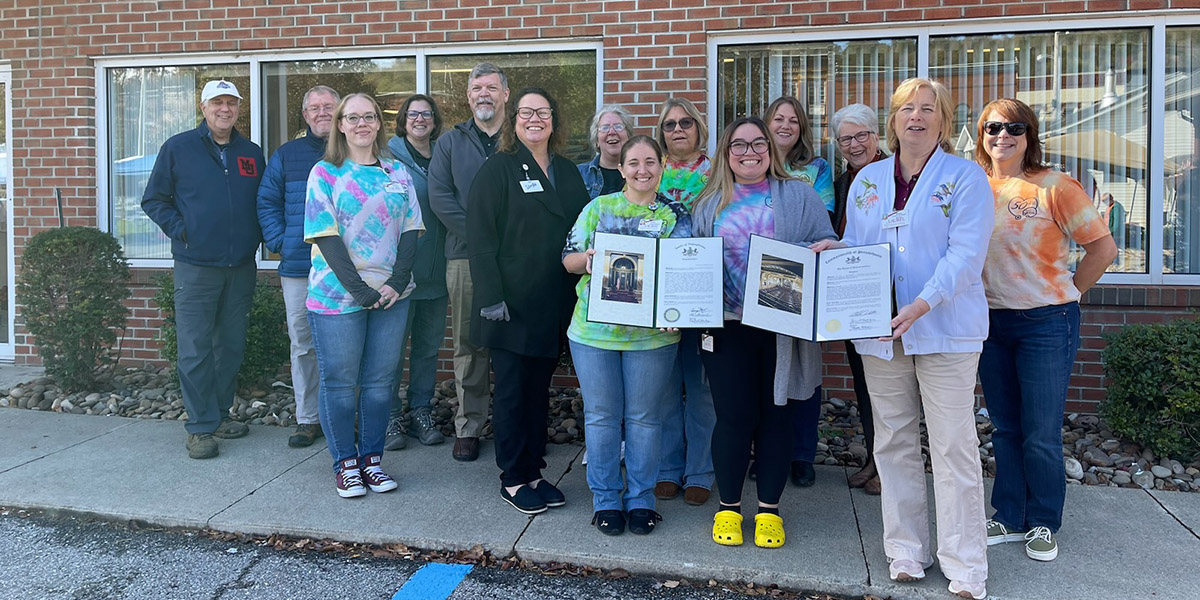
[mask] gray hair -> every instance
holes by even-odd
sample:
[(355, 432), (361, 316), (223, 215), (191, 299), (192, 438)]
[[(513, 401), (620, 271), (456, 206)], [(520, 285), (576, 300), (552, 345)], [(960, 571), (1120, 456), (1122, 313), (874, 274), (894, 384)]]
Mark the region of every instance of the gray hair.
[(314, 94), (326, 93), (332, 95), (336, 103), (340, 103), (341, 97), (339, 93), (331, 87), (324, 85), (315, 85), (307, 90), (302, 97), (302, 109), (305, 107), (310, 96)]
[(492, 74), (498, 74), (501, 85), (503, 89), (508, 89), (507, 77), (501, 69), (492, 63), (483, 62), (476, 65), (471, 71), (469, 75), (468, 84), (472, 81), (481, 77)]
[(593, 149), (597, 148), (599, 141), (599, 122), (602, 117), (607, 114), (614, 114), (619, 117), (626, 130), (628, 137), (633, 137), (634, 122), (631, 114), (622, 106), (615, 104), (606, 104), (601, 107), (593, 116), (590, 122), (589, 129), (589, 140)]
[(878, 116), (874, 110), (864, 104), (856, 103), (844, 107), (836, 111), (831, 119), (831, 128), (832, 136), (836, 138), (840, 133), (840, 126), (845, 123), (856, 125), (867, 129), (876, 134), (879, 133)]

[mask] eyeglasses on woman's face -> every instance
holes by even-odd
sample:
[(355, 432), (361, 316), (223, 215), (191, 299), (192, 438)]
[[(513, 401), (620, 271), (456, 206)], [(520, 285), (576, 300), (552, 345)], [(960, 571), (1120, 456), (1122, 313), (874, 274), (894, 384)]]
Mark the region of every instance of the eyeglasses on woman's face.
[(841, 136), (835, 139), (841, 147), (849, 147), (854, 141), (864, 145), (874, 133), (868, 130), (865, 130), (852, 135)]
[(662, 127), (663, 131), (669, 133), (674, 131), (678, 125), (678, 127), (684, 130), (690, 130), (696, 123), (695, 119), (688, 117), (677, 120), (668, 120), (663, 122)]
[(361, 122), (368, 124), (373, 124), (378, 120), (378, 116), (373, 113), (371, 113), (361, 115), (353, 114), (346, 114), (341, 117), (351, 125), (357, 125)]
[(624, 125), (620, 123), (614, 124), (608, 124), (598, 125), (597, 130), (601, 133), (607, 133), (614, 132), (618, 133), (622, 132), (626, 129)]
[(531, 119), (536, 114), (539, 118), (544, 120), (552, 118), (553, 111), (550, 107), (546, 107), (535, 109), (528, 107), (521, 107), (517, 109), (517, 116), (526, 120)]
[(1028, 128), (1028, 124), (1021, 122), (1009, 122), (989, 121), (984, 123), (983, 130), (987, 135), (999, 135), (1002, 130), (1006, 131), (1013, 136), (1023, 136), (1026, 132)]
[(410, 110), (406, 112), (407, 119), (414, 120), (423, 119), (427, 120), (432, 118), (433, 114), (431, 110)]
[(767, 139), (761, 137), (748, 142), (740, 139), (730, 142), (730, 151), (733, 155), (742, 156), (747, 154), (752, 151), (755, 154), (763, 154), (767, 152), (769, 148), (769, 143)]

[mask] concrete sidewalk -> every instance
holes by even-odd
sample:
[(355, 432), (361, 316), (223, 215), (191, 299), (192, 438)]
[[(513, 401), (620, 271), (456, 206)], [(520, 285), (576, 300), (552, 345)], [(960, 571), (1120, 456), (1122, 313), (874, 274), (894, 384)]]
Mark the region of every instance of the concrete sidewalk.
[[(339, 499), (334, 490), (331, 458), (322, 444), (301, 450), (286, 447), (287, 428), (252, 426), (248, 438), (220, 441), (220, 457), (199, 462), (186, 458), (182, 423), (0, 409), (0, 505), (84, 513), (163, 525), (262, 534), (274, 533), (372, 543), (401, 543), (425, 549), (463, 549), (479, 544), (500, 557), (514, 553), (532, 561), (560, 561), (671, 578), (738, 580), (856, 597), (866, 594), (897, 598), (951, 598), (936, 566), (923, 583), (900, 585), (889, 581), (882, 548), (879, 499), (847, 488), (842, 468), (818, 467), (817, 485), (809, 489), (787, 488), (782, 505), (789, 540), (781, 550), (763, 550), (750, 543), (737, 549), (718, 546), (709, 539), (715, 499), (702, 507), (689, 507), (679, 499), (658, 504), (665, 520), (651, 536), (604, 537), (589, 524), (592, 510), (578, 446), (550, 446), (546, 477), (557, 481), (569, 499), (566, 506), (532, 518), (521, 515), (500, 500), (498, 474), (488, 442), (476, 463), (452, 461), (449, 444), (386, 453), (383, 466), (401, 483), (398, 491), (354, 500)], [(1042, 564), (1026, 558), (1020, 543), (991, 547), (989, 589), (992, 598), (1128, 598), (1187, 599), (1200, 597), (1200, 494), (1069, 486), (1058, 560)], [(748, 481), (746, 502), (750, 502), (754, 484)]]

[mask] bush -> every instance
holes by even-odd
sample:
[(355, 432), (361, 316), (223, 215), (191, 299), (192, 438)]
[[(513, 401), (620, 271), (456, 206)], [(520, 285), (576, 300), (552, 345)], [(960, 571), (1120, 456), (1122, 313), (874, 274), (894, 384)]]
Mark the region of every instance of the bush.
[(21, 276), (17, 291), (25, 326), (34, 337), (46, 369), (66, 391), (77, 391), (89, 388), (96, 382), (99, 367), (116, 363), (118, 352), (114, 350), (119, 330), (124, 328), (129, 311), (123, 303), (130, 295), (128, 265), (119, 242), (110, 234), (91, 227), (64, 227), (44, 231), (31, 238), (22, 256)]
[[(246, 337), (245, 356), (238, 375), (238, 385), (243, 387), (257, 383), (266, 377), (274, 375), (290, 356), (290, 343), (286, 326), (286, 309), (280, 290), (259, 278), (255, 288)], [(177, 346), (174, 305), (174, 287), (172, 273), (166, 273), (154, 278), (158, 288), (154, 298), (162, 313), (163, 323), (159, 335), (162, 356), (171, 363), (173, 377), (177, 375)]]
[(1112, 381), (1101, 409), (1102, 415), (1115, 432), (1148, 446), (1161, 456), (1187, 457), (1200, 453), (1200, 319), (1183, 319), (1173, 323), (1161, 325), (1132, 325), (1115, 334), (1106, 335), (1107, 345), (1102, 354), (1105, 372)]

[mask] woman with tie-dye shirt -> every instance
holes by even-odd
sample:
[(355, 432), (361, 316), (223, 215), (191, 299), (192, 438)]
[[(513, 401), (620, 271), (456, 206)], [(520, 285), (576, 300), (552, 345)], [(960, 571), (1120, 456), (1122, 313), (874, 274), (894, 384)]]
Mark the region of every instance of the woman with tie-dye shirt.
[(814, 187), (830, 214), (834, 211), (834, 193), (832, 173), (828, 162), (815, 154), (811, 123), (802, 104), (796, 98), (789, 96), (782, 96), (770, 104), (763, 118), (767, 125), (774, 143), (788, 174)]
[(335, 128), (331, 131), (324, 158), (310, 171), (304, 221), (305, 241), (313, 245), (307, 305), (320, 374), (318, 405), (320, 419), (334, 462), (336, 492), (345, 498), (393, 490), (398, 484), (380, 468), (396, 365), (400, 361), (408, 307), (408, 295), (415, 286), (410, 275), (418, 236), (424, 228), (412, 178), (400, 162), (390, 158), (381, 124), (382, 113), (374, 99), (362, 93), (345, 97), (334, 113)]

